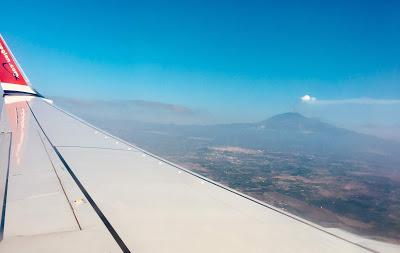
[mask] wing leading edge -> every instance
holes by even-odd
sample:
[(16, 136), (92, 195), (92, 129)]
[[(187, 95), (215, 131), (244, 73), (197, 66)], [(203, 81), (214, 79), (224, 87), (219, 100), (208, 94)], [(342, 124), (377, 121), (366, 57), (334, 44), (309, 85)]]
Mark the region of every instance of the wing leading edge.
[[(115, 137), (83, 121), (55, 106), (32, 90), (30, 94), (11, 89), (5, 95), (1, 121), (0, 152), (0, 192), (3, 203), (2, 210), (0, 252), (219, 252), (355, 252), (398, 251), (397, 246), (374, 241), (339, 231), (333, 232), (254, 199), (178, 166)], [(6, 80), (2, 73), (0, 81)]]

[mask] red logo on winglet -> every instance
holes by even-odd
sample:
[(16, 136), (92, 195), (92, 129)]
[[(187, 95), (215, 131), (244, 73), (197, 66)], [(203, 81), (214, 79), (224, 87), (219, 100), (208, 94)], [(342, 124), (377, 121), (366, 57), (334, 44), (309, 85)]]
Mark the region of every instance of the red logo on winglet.
[(22, 74), (16, 63), (4, 42), (1, 38), (0, 40), (0, 82), (16, 84), (24, 85), (28, 85)]

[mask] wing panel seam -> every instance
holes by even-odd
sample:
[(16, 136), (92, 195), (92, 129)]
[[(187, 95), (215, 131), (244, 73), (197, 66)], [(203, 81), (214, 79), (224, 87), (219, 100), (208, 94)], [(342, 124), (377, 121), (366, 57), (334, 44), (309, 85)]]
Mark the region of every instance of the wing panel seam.
[(53, 144), (50, 139), (47, 135), (39, 122), (28, 101), (26, 102), (36, 122), (56, 154), (71, 176), (92, 207), (104, 224), (116, 242), (124, 253), (129, 253), (131, 252), (111, 224), (97, 205), (90, 195), (86, 190), (69, 165), (63, 157), (59, 151)]
[(62, 190), (68, 203), (71, 210), (78, 226), (79, 230), (82, 230), (82, 228), (80, 224), (74, 209), (68, 197), (64, 187), (58, 173), (57, 172), (54, 164), (46, 147), (41, 135), (40, 134), (39, 130), (38, 129), (38, 134), (44, 149), (49, 159), (55, 174), (58, 180)]

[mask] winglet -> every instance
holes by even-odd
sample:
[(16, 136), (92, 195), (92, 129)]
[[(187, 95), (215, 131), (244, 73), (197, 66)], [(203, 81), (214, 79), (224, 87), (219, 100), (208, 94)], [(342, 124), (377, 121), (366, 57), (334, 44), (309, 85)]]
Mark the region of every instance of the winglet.
[(4, 96), (9, 95), (26, 95), (41, 96), (30, 85), (29, 81), (16, 60), (14, 56), (1, 35), (0, 33), (0, 83), (4, 93)]

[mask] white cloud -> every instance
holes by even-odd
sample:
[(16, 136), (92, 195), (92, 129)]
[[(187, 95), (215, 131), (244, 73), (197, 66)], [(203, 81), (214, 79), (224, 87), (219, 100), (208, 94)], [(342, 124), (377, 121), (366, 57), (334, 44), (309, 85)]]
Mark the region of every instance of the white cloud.
[(382, 99), (362, 98), (354, 98), (352, 99), (332, 100), (318, 100), (318, 104), (327, 104), (325, 105), (334, 104), (351, 104), (370, 105), (389, 105), (400, 104), (400, 100), (392, 99)]
[(348, 99), (328, 100), (320, 100), (315, 97), (313, 97), (309, 95), (305, 95), (301, 97), (301, 101), (305, 103), (311, 104), (326, 105), (330, 105), (349, 104), (370, 105), (394, 105), (399, 104), (400, 106), (400, 99), (384, 99), (362, 98), (352, 98)]
[(309, 103), (315, 102), (316, 100), (316, 98), (311, 96), (307, 94), (301, 97), (302, 102)]

